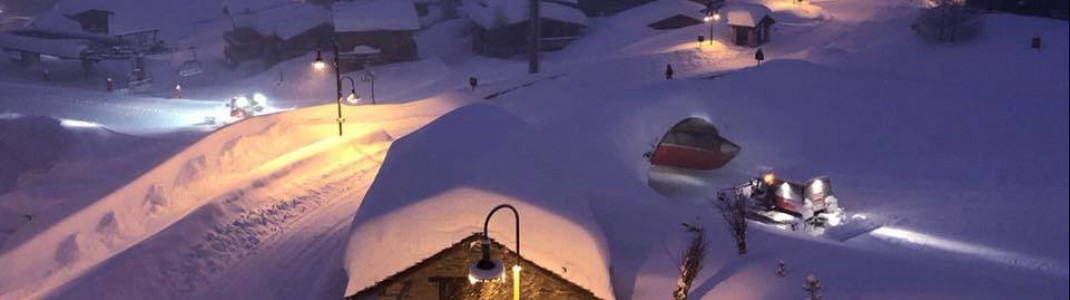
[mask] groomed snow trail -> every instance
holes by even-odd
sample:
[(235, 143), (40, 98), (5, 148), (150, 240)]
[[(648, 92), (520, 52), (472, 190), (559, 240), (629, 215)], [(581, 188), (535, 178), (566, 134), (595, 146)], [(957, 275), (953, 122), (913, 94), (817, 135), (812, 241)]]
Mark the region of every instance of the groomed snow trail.
[(192, 127), (205, 121), (205, 117), (215, 117), (220, 118), (226, 113), (222, 102), (201, 100), (156, 98), (122, 94), (116, 91), (111, 93), (22, 83), (0, 82), (0, 90), (4, 91), (0, 96), (0, 112), (9, 112), (27, 115), (43, 115), (101, 124), (119, 132), (138, 134), (148, 134), (166, 132)]

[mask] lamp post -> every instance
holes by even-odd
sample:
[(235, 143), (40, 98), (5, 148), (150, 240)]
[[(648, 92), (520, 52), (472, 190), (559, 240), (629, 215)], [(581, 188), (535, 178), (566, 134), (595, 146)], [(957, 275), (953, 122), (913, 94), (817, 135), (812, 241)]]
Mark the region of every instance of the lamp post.
[(714, 44), (713, 43), (713, 35), (714, 23), (720, 20), (720, 15), (718, 11), (709, 9), (706, 9), (706, 16), (703, 18), (704, 22), (709, 24), (709, 31), (708, 40), (710, 45)]
[[(331, 66), (334, 70), (336, 82), (337, 121), (338, 125), (338, 132), (339, 136), (342, 136), (344, 119), (342, 115), (342, 84), (340, 72), (339, 55), (339, 48), (337, 43), (337, 39), (332, 37), (331, 41), (333, 53), (333, 63)], [(317, 45), (316, 57), (312, 65), (315, 70), (322, 70), (326, 68), (327, 64), (322, 57), (322, 54), (319, 45)]]
[(516, 259), (516, 264), (512, 267), (513, 277), (513, 300), (519, 300), (520, 290), (520, 273), (521, 269), (520, 240), (520, 228), (519, 213), (513, 206), (506, 204), (501, 204), (492, 209), (485, 219), (483, 230), (483, 234), (481, 242), (482, 258), (470, 267), (469, 279), (472, 283), (490, 281), (500, 278), (504, 270), (502, 260), (491, 257), (491, 245), (488, 233), (488, 225), (494, 213), (501, 209), (506, 208), (512, 211), (514, 215), (516, 223), (516, 247), (515, 251)]
[(370, 82), (370, 91), (371, 95), (372, 105), (376, 105), (375, 88), (375, 80), (376, 78), (373, 71), (372, 71), (370, 62), (366, 60), (365, 63), (365, 72), (361, 77), (361, 81), (366, 82)]
[(713, 43), (713, 29), (714, 23), (720, 20), (721, 16), (719, 12), (719, 9), (724, 6), (724, 0), (706, 0), (706, 7), (700, 11), (705, 14), (703, 21), (709, 24), (709, 37), (708, 35), (709, 44), (712, 45)]
[(541, 8), (540, 6), (541, 0), (529, 0), (529, 27), (530, 42), (529, 73), (532, 74), (538, 73), (540, 68), (539, 64), (540, 62), (541, 40)]

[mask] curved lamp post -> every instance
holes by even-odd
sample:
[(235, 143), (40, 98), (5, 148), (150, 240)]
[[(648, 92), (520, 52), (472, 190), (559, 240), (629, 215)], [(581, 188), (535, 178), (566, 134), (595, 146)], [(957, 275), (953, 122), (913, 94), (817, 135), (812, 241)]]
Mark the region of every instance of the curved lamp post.
[(491, 281), (501, 278), (504, 271), (502, 260), (491, 257), (491, 243), (488, 234), (488, 227), (491, 217), (500, 209), (506, 208), (512, 211), (514, 215), (516, 223), (516, 247), (515, 251), (516, 259), (516, 264), (512, 267), (513, 275), (513, 300), (519, 300), (520, 286), (520, 279), (519, 277), (521, 268), (520, 243), (520, 224), (518, 211), (512, 206), (508, 204), (501, 204), (492, 209), (485, 220), (483, 230), (483, 234), (481, 242), (482, 258), (478, 261), (470, 266), (469, 280), (473, 283)]
[(347, 75), (346, 76), (342, 76), (342, 79), (347, 79), (350, 83), (351, 89), (351, 93), (345, 98), (347, 103), (354, 105), (360, 102), (361, 98), (360, 97), (355, 91), (355, 80), (351, 77)]

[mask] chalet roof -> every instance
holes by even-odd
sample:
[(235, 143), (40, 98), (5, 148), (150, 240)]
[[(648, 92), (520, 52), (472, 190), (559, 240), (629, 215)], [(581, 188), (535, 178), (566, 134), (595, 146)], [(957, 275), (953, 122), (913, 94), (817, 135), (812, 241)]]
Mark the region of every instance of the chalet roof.
[(227, 6), (237, 28), (249, 28), (264, 36), (274, 36), (284, 39), (288, 39), (313, 29), (319, 26), (330, 23), (330, 11), (320, 6), (305, 2), (295, 2), (286, 0), (253, 1), (249, 0), (241, 0), (237, 1), (228, 1)]
[[(474, 1), (466, 1), (464, 8), (473, 22), (486, 29), (492, 29), (511, 25), (527, 21), (529, 17), (528, 2), (517, 0), (476, 0)], [(585, 14), (577, 8), (556, 2), (542, 1), (540, 8), (541, 18), (584, 26), (588, 26), (588, 20)]]
[(30, 26), (37, 29), (61, 32), (80, 32), (82, 31), (80, 23), (72, 18), (67, 16), (72, 13), (82, 12), (82, 10), (73, 10), (63, 9), (67, 6), (62, 6), (67, 2), (63, 2), (57, 5), (57, 9), (34, 16)]
[(114, 12), (108, 10), (98, 9), (88, 9), (90, 10), (85, 10), (78, 12), (69, 13), (65, 13), (65, 17), (77, 19), (87, 15), (94, 14), (114, 15)]
[(701, 11), (705, 6), (689, 0), (662, 0), (652, 2), (618, 13), (612, 20), (624, 21), (630, 23), (649, 24), (665, 20), (680, 15), (700, 20), (705, 16)]
[(412, 0), (355, 0), (337, 2), (332, 5), (333, 17), (333, 23), (337, 32), (371, 31), (414, 31), (420, 28), (419, 20)]
[(766, 18), (770, 18), (771, 11), (768, 7), (759, 4), (745, 3), (736, 4), (730, 5), (725, 8), (728, 25), (734, 26), (755, 27)]

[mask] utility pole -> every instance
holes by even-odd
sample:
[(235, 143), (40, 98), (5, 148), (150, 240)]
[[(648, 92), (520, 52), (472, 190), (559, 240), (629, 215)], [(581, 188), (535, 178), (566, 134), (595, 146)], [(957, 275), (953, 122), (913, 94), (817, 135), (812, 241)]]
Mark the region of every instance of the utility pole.
[(338, 128), (339, 136), (343, 136), (343, 127), (344, 119), (342, 115), (342, 84), (340, 72), (339, 49), (336, 38), (332, 38), (332, 45), (334, 57), (333, 58), (334, 64), (334, 68), (336, 80), (336, 94), (338, 122)]
[(541, 43), (541, 31), (540, 0), (529, 0), (529, 13), (530, 39), (530, 48), (529, 73), (534, 74), (539, 72), (539, 66)]

